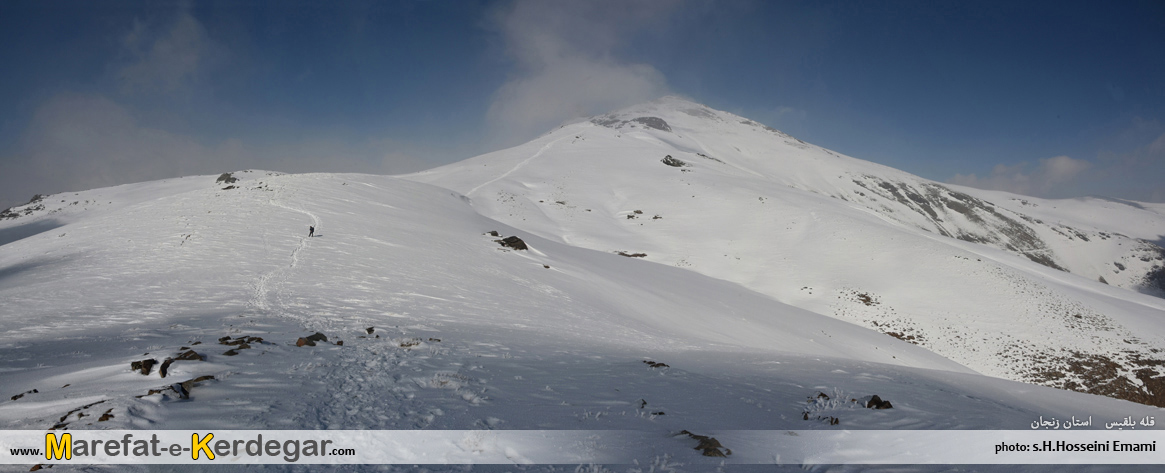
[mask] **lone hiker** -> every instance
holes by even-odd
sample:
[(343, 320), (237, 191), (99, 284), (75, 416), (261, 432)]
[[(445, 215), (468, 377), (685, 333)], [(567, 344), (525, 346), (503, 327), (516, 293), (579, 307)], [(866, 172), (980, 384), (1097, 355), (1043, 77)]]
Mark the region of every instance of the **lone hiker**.
[(315, 229), (314, 226), (309, 226), (309, 237), (313, 237)]

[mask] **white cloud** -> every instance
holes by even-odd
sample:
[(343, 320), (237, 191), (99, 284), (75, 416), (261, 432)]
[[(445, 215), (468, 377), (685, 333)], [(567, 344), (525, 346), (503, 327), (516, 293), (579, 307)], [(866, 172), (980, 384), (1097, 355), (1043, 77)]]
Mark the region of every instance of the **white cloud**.
[(144, 22), (136, 21), (132, 30), (124, 36), (122, 42), (125, 54), (132, 59), (130, 63), (120, 68), (118, 76), (126, 90), (144, 89), (171, 92), (194, 79), (216, 49), (202, 24), (187, 11), (183, 9), (172, 24), (164, 32), (154, 33)]
[(570, 118), (592, 115), (656, 98), (669, 92), (664, 75), (650, 65), (621, 62), (615, 57), (617, 48), (632, 33), (665, 22), (678, 3), (671, 1), (618, 1), (564, 2), (520, 0), (495, 13), (493, 24), (503, 36), (508, 53), (516, 60), (517, 73), (496, 91), (487, 114), (490, 126), (502, 142), (509, 144), (532, 137)]
[(1052, 158), (1041, 158), (1033, 170), (1029, 171), (1030, 163), (1022, 163), (1011, 165), (998, 164), (994, 167), (990, 176), (980, 178), (975, 174), (957, 174), (947, 182), (984, 189), (999, 190), (1020, 194), (1041, 197), (1053, 197), (1061, 187), (1069, 185), (1081, 178), (1092, 166), (1088, 161), (1075, 159), (1065, 156), (1057, 156)]

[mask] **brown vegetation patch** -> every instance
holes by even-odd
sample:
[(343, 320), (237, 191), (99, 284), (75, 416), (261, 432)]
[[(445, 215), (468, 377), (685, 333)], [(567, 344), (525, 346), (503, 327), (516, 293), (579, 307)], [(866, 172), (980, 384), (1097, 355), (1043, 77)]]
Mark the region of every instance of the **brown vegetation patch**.
[[(1140, 353), (1125, 351), (1112, 356), (1097, 354), (1089, 354), (1072, 350), (1063, 355), (1039, 355), (1032, 357), (1041, 363), (1028, 372), (1029, 381), (1046, 386), (1110, 397), (1158, 407), (1165, 407), (1165, 360), (1144, 358)], [(1143, 384), (1139, 386), (1124, 373), (1130, 373)]]

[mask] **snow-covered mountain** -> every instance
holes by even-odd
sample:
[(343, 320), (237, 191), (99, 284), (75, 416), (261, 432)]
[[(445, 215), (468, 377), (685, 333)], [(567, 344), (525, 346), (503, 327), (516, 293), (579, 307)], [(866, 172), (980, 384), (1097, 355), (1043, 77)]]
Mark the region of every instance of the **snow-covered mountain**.
[(554, 241), (610, 253), (621, 252), (740, 284), (782, 302), (870, 328), (919, 345), (985, 374), (1165, 406), (1164, 333), (1161, 329), (1165, 276), (1165, 251), (1155, 243), (1165, 237), (1165, 206), (1093, 199), (1045, 200), (942, 184), (814, 146), (750, 120), (675, 97), (666, 98), (561, 127), (529, 143), (409, 176), (464, 193), (482, 214)]
[[(1099, 200), (1047, 201), (945, 186), (799, 142), (747, 120), (678, 99), (669, 98), (555, 130), (527, 144), (428, 172), (401, 177), (249, 171), (183, 178), (44, 196), (3, 213), (0, 234), (0, 429), (614, 429), (658, 432), (661, 443), (644, 451), (642, 461), (716, 466), (675, 433), (734, 429), (1025, 429), (1040, 416), (1119, 418), (1156, 415), (1159, 406), (1165, 300), (1139, 292), (1155, 264), (1153, 238), (1165, 233), (1159, 207)], [(875, 394), (893, 403), (893, 409), (868, 409), (861, 403)], [(496, 241), (518, 235), (529, 248), (517, 251)], [(1101, 394), (1107, 397), (1037, 386), (1029, 382)], [(737, 448), (737, 457), (763, 454)]]

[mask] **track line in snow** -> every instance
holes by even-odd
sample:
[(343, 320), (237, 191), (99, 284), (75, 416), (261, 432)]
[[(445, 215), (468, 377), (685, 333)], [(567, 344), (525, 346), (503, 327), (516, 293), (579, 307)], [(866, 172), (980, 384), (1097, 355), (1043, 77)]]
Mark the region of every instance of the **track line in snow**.
[[(299, 255), (308, 245), (309, 237), (301, 236), (297, 245), (290, 253), (291, 261), (286, 267), (280, 267), (267, 272), (262, 275), (257, 279), (252, 299), (247, 305), (262, 311), (271, 310), (268, 301), (273, 295), (277, 301), (281, 301), (280, 290), (271, 288), (271, 280), (276, 279), (276, 284), (280, 284), (286, 279), (288, 271), (295, 268), (299, 262)], [(312, 226), (319, 228), (321, 224), (321, 219), (313, 213), (304, 209), (290, 206), (282, 203), (277, 200), (284, 189), (282, 187), (277, 190), (275, 195), (268, 200), (268, 204), (294, 212), (306, 215), (313, 220)], [(269, 249), (270, 245), (265, 245)]]
[(515, 166), (507, 172), (496, 178), (481, 184), (472, 189), (464, 195), (470, 196), (480, 189), (484, 187), (507, 177), (540, 156), (546, 151), (550, 149), (553, 145), (564, 138), (563, 137), (546, 144), (535, 153)]

